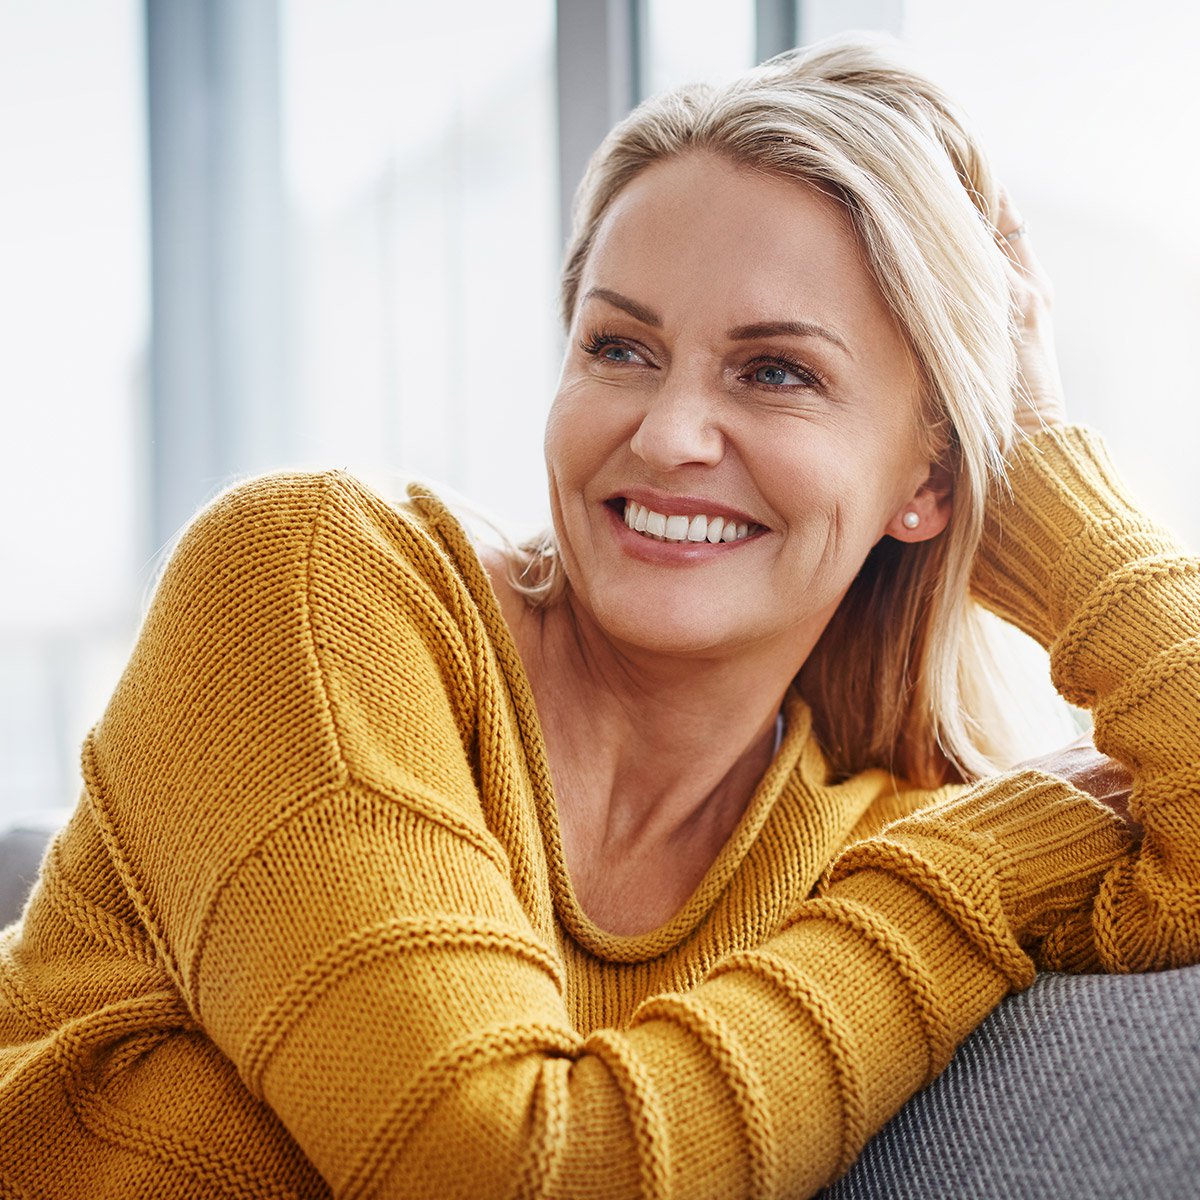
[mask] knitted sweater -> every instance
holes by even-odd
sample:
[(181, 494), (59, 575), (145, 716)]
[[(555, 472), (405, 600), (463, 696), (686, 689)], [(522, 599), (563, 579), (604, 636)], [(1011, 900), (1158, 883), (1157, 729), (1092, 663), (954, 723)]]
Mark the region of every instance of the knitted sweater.
[(1140, 971), (1200, 960), (1200, 567), (1137, 513), (1093, 434), (1071, 428), (1038, 436), (1013, 462), (1012, 499), (991, 514), (975, 583), (981, 599), (1049, 646), (1059, 689), (1094, 710), (1098, 746), (1133, 767), (1140, 845), (1116, 816), (1054, 776), (1026, 771), (923, 794), (876, 770), (831, 783), (803, 700), (788, 695), (786, 736), (738, 826), (685, 906), (662, 928), (634, 937), (604, 933), (581, 911), (566, 870), (545, 750), (528, 681), (480, 562), (447, 507), (421, 487), (394, 507), (342, 472), (264, 476), (224, 494), (189, 527), (160, 582), (126, 671), (82, 751), (86, 788), (72, 820), (52, 843), (22, 921), (0, 936), (0, 1195), (23, 1197), (783, 1197), (806, 1197), (838, 1175), (904, 1100), (942, 1070), (957, 1045), (1007, 993), (1031, 983), (1036, 967)]

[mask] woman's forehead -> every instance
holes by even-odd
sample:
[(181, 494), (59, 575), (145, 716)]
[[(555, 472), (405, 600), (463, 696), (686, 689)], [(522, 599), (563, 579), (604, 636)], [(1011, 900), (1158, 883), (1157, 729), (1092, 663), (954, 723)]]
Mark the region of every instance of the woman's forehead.
[(695, 152), (653, 165), (619, 192), (600, 224), (581, 279), (579, 308), (608, 292), (626, 297), (655, 314), (667, 327), (708, 322), (724, 329), (759, 323), (808, 320), (838, 332), (848, 344), (856, 338), (877, 342), (881, 324), (894, 327), (894, 319), (865, 261), (855, 233), (841, 206), (815, 186), (741, 167), (709, 152)]

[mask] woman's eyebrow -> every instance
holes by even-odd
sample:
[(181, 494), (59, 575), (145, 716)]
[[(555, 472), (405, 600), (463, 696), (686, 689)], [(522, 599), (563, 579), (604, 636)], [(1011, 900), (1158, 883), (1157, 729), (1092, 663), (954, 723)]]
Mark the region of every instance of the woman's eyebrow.
[(854, 358), (853, 354), (842, 338), (827, 328), (816, 323), (807, 321), (775, 321), (756, 323), (737, 327), (729, 331), (728, 336), (731, 340), (750, 340), (775, 336), (816, 336), (826, 339), (838, 347), (848, 356)]
[(662, 328), (662, 317), (653, 310), (611, 289), (600, 287), (593, 287), (585, 294), (581, 303), (584, 303), (593, 298), (597, 298), (625, 311), (641, 322), (655, 328)]
[[(760, 322), (736, 327), (728, 332), (729, 339), (734, 341), (749, 340), (774, 336), (815, 336), (823, 338), (840, 348), (848, 357), (855, 357), (844, 340), (832, 331), (817, 323), (802, 320)], [(662, 318), (657, 312), (611, 289), (600, 287), (593, 287), (584, 295), (582, 304), (594, 298), (602, 300), (626, 312), (643, 323), (654, 328), (662, 328)]]

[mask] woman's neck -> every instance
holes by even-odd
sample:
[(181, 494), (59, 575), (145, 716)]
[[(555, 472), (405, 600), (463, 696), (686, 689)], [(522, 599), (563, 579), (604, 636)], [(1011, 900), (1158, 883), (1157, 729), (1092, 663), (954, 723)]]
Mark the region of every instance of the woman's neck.
[(777, 716), (783, 695), (800, 664), (774, 648), (760, 647), (736, 654), (699, 658), (663, 655), (615, 643), (567, 598), (553, 608), (536, 613), (508, 606), (509, 620), (536, 699), (561, 816), (575, 823), (588, 853), (626, 855), (659, 848), (722, 844), (732, 832), (773, 756)]

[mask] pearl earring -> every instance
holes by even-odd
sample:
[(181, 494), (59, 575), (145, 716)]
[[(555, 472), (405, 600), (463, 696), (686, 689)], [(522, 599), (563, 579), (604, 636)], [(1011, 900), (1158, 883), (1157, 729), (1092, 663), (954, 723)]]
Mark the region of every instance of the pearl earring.
[(902, 518), (902, 523), (907, 529), (912, 530), (916, 529), (920, 523), (920, 517), (918, 513), (914, 511), (907, 511)]

